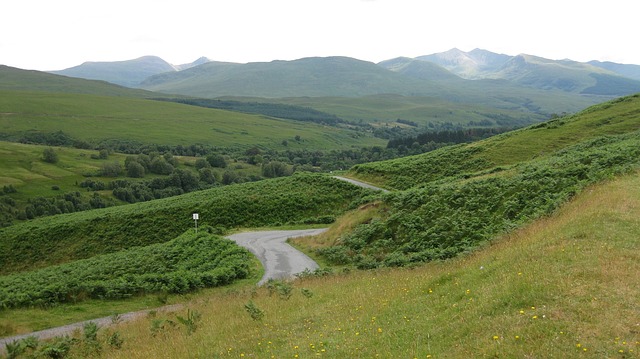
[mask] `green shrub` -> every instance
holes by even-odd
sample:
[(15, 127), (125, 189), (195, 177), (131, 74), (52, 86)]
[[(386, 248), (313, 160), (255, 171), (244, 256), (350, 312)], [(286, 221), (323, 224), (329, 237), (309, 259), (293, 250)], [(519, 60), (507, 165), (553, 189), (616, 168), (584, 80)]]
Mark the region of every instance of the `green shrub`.
[(230, 240), (201, 232), (197, 237), (187, 234), (168, 242), (130, 249), (33, 271), (14, 274), (0, 277), (0, 307), (16, 307), (36, 305), (44, 307), (66, 302), (76, 302), (79, 298), (114, 299), (124, 298), (143, 293), (185, 293), (202, 288), (228, 284), (237, 279), (248, 277), (251, 254)]

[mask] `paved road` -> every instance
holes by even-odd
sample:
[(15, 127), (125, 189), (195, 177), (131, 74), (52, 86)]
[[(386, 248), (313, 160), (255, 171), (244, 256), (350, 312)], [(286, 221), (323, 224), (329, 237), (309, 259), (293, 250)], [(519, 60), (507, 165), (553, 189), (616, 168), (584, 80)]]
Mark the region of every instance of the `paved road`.
[(286, 243), (287, 238), (316, 235), (325, 231), (326, 229), (278, 231), (248, 232), (231, 235), (227, 237), (252, 252), (261, 262), (265, 270), (264, 276), (257, 285), (262, 285), (270, 279), (282, 279), (289, 278), (304, 271), (305, 269), (314, 270), (318, 268), (317, 263), (303, 253)]

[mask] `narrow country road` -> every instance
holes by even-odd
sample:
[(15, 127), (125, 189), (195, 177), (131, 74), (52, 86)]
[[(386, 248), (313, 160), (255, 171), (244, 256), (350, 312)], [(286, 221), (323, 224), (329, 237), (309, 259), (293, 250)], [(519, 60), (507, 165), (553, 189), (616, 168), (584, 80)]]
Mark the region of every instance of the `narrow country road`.
[(306, 269), (313, 270), (318, 268), (317, 263), (303, 253), (286, 243), (287, 238), (316, 235), (325, 231), (325, 229), (297, 230), (279, 231), (247, 232), (231, 235), (227, 237), (241, 246), (246, 248), (251, 252), (259, 259), (263, 266), (265, 271), (263, 278), (259, 281), (258, 285), (262, 285), (270, 279), (285, 279), (302, 272)]
[[(261, 262), (265, 270), (263, 278), (257, 284), (262, 285), (270, 279), (282, 279), (289, 278), (307, 269), (314, 270), (318, 267), (317, 263), (303, 253), (286, 243), (287, 238), (318, 235), (327, 229), (269, 231), (237, 233), (226, 237), (251, 251)], [(10, 337), (0, 338), (0, 355), (5, 355), (5, 345), (14, 341), (23, 339), (29, 336), (35, 336), (41, 339), (49, 339), (57, 336), (70, 335), (75, 330), (81, 330), (86, 323), (94, 322), (101, 327), (107, 326), (113, 322), (113, 317), (105, 317), (71, 324), (64, 326)], [(179, 304), (159, 308), (126, 313), (118, 316), (118, 321), (129, 321), (147, 314), (150, 310), (169, 311), (174, 311), (183, 307)], [(348, 182), (361, 187), (387, 192), (387, 190), (344, 177), (334, 176), (334, 178)]]

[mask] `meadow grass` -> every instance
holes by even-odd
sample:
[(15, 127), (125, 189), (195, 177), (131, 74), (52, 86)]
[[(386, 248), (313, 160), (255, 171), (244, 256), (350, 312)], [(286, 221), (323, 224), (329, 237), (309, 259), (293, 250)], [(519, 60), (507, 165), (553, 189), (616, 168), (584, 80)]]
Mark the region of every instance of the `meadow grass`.
[[(104, 330), (102, 336), (117, 330), (125, 340), (120, 350), (105, 349), (101, 355), (106, 358), (191, 357), (222, 357), (295, 358), (314, 357), (343, 358), (348, 357), (443, 358), (496, 357), (635, 357), (640, 349), (640, 339), (637, 304), (640, 300), (640, 220), (640, 175), (636, 173), (587, 189), (551, 216), (497, 239), (475, 252), (447, 261), (435, 262), (411, 268), (362, 271), (295, 281), (293, 295), (287, 301), (263, 288), (246, 287), (199, 297), (185, 305), (203, 316), (198, 328), (191, 336), (181, 326), (168, 326), (152, 333), (150, 329), (153, 318), (147, 318)], [(253, 321), (243, 307), (250, 301), (265, 313), (261, 321)], [(184, 316), (184, 310), (171, 314), (162, 314), (162, 318), (174, 320), (176, 315)], [(302, 295), (302, 287), (313, 296)]]

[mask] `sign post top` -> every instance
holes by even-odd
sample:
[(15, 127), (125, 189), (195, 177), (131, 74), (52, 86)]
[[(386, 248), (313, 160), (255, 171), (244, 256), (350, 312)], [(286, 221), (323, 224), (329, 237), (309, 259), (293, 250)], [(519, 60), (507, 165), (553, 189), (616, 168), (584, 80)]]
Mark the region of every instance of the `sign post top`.
[(197, 213), (193, 213), (193, 218), (194, 220), (198, 220), (199, 218), (199, 214)]

